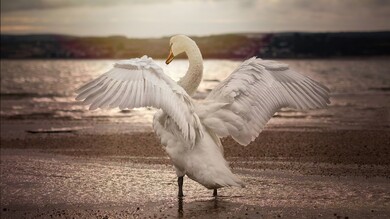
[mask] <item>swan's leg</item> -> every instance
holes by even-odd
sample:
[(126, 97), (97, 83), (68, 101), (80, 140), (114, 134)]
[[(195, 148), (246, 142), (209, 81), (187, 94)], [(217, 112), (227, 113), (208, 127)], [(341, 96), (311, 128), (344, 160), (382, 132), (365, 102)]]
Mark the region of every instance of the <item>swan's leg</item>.
[(218, 196), (217, 195), (217, 189), (214, 189), (213, 194), (214, 197)]
[(178, 177), (178, 185), (179, 189), (178, 193), (178, 197), (182, 197), (184, 196), (183, 193), (183, 182), (184, 176), (180, 176), (182, 177)]
[(184, 214), (183, 207), (183, 197), (179, 197), (178, 200), (178, 210), (179, 216), (178, 214), (179, 218), (183, 218), (183, 212)]

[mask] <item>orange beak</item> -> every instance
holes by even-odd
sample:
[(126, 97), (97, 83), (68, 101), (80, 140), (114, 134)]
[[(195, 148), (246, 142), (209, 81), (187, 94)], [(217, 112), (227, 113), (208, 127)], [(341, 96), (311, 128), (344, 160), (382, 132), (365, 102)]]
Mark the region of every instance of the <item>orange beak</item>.
[(168, 65), (175, 57), (172, 52), (172, 49), (170, 49), (170, 52), (168, 58), (167, 58), (165, 63)]

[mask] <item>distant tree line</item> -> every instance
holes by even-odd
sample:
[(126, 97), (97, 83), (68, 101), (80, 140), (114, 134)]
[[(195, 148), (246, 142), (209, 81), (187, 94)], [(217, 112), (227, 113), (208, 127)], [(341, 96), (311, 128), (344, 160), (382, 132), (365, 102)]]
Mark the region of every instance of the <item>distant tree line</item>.
[[(271, 33), (266, 34), (260, 33), (213, 35), (214, 36), (196, 37), (192, 37), (198, 44), (202, 52), (204, 58), (229, 59), (244, 59), (254, 56), (258, 56), (264, 58), (319, 58), (365, 56), (385, 56), (390, 55), (390, 31), (388, 32), (356, 32), (334, 33)], [(134, 39), (121, 36), (101, 37), (80, 37), (61, 35), (1, 35), (1, 59), (8, 59), (123, 59), (135, 57), (139, 57), (145, 54), (154, 58), (166, 58), (169, 47), (169, 38)]]

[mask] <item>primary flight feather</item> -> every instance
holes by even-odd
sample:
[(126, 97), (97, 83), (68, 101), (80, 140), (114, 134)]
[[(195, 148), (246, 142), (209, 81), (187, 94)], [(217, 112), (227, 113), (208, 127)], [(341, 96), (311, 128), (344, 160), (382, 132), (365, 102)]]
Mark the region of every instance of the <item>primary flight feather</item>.
[(189, 60), (189, 68), (186, 75), (176, 83), (150, 58), (146, 57), (132, 59), (117, 62), (111, 70), (77, 90), (78, 95), (76, 99), (91, 107), (90, 109), (119, 107), (121, 109), (151, 106), (160, 109), (153, 117), (153, 129), (160, 138), (165, 150), (171, 159), (175, 167), (178, 178), (179, 191), (178, 195), (183, 197), (183, 179), (185, 175), (210, 189), (214, 189), (214, 195), (217, 195), (217, 188), (229, 186), (236, 186), (243, 187), (244, 183), (232, 173), (223, 155), (223, 148), (220, 137), (232, 136), (240, 145), (247, 145), (256, 138), (276, 111), (284, 107), (288, 107), (299, 110), (306, 110), (326, 107), (329, 103), (329, 91), (326, 87), (315, 81), (290, 69), (288, 65), (273, 61), (268, 61), (253, 57), (243, 62), (228, 78), (223, 81), (201, 102), (195, 102), (191, 97), (201, 82), (203, 71), (203, 61), (201, 53), (195, 42), (185, 35), (177, 35), (170, 39), (170, 53), (166, 61), (167, 65), (180, 53), (186, 53)]

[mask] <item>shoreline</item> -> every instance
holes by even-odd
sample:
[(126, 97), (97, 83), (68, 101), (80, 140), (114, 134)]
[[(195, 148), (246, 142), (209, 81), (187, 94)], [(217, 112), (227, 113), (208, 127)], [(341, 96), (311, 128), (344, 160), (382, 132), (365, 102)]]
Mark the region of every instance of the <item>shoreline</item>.
[(349, 218), (388, 218), (390, 214), (390, 206), (388, 193), (390, 186), (388, 178), (378, 177), (354, 176), (347, 172), (342, 175), (304, 174), (291, 170), (272, 169), (232, 168), (234, 173), (244, 180), (247, 188), (224, 188), (219, 190), (219, 197), (213, 198), (212, 191), (185, 177), (184, 187), (185, 197), (181, 199), (176, 198), (177, 188), (174, 168), (169, 164), (164, 165), (144, 162), (139, 163), (128, 160), (113, 159), (109, 156), (92, 157), (42, 153), (34, 149), (1, 149), (2, 182), (1, 218), (105, 218), (187, 218), (191, 217), (202, 218), (219, 217), (228, 218), (257, 218), (261, 217), (284, 218), (328, 218), (332, 217)]
[(177, 199), (177, 180), (171, 162), (160, 145), (160, 141), (153, 132), (91, 134), (81, 133), (30, 134), (20, 138), (1, 138), (1, 207), (0, 217), (5, 218), (116, 218), (211, 218), (219, 217), (226, 218), (333, 218), (390, 218), (390, 195), (390, 161), (386, 158), (390, 157), (390, 130), (336, 130), (286, 131), (265, 129), (256, 140), (246, 147), (240, 146), (229, 137), (222, 140), (225, 150), (225, 156), (235, 174), (244, 180), (247, 188), (220, 188), (218, 198), (212, 197), (212, 191), (185, 177), (184, 188), (185, 198)]

